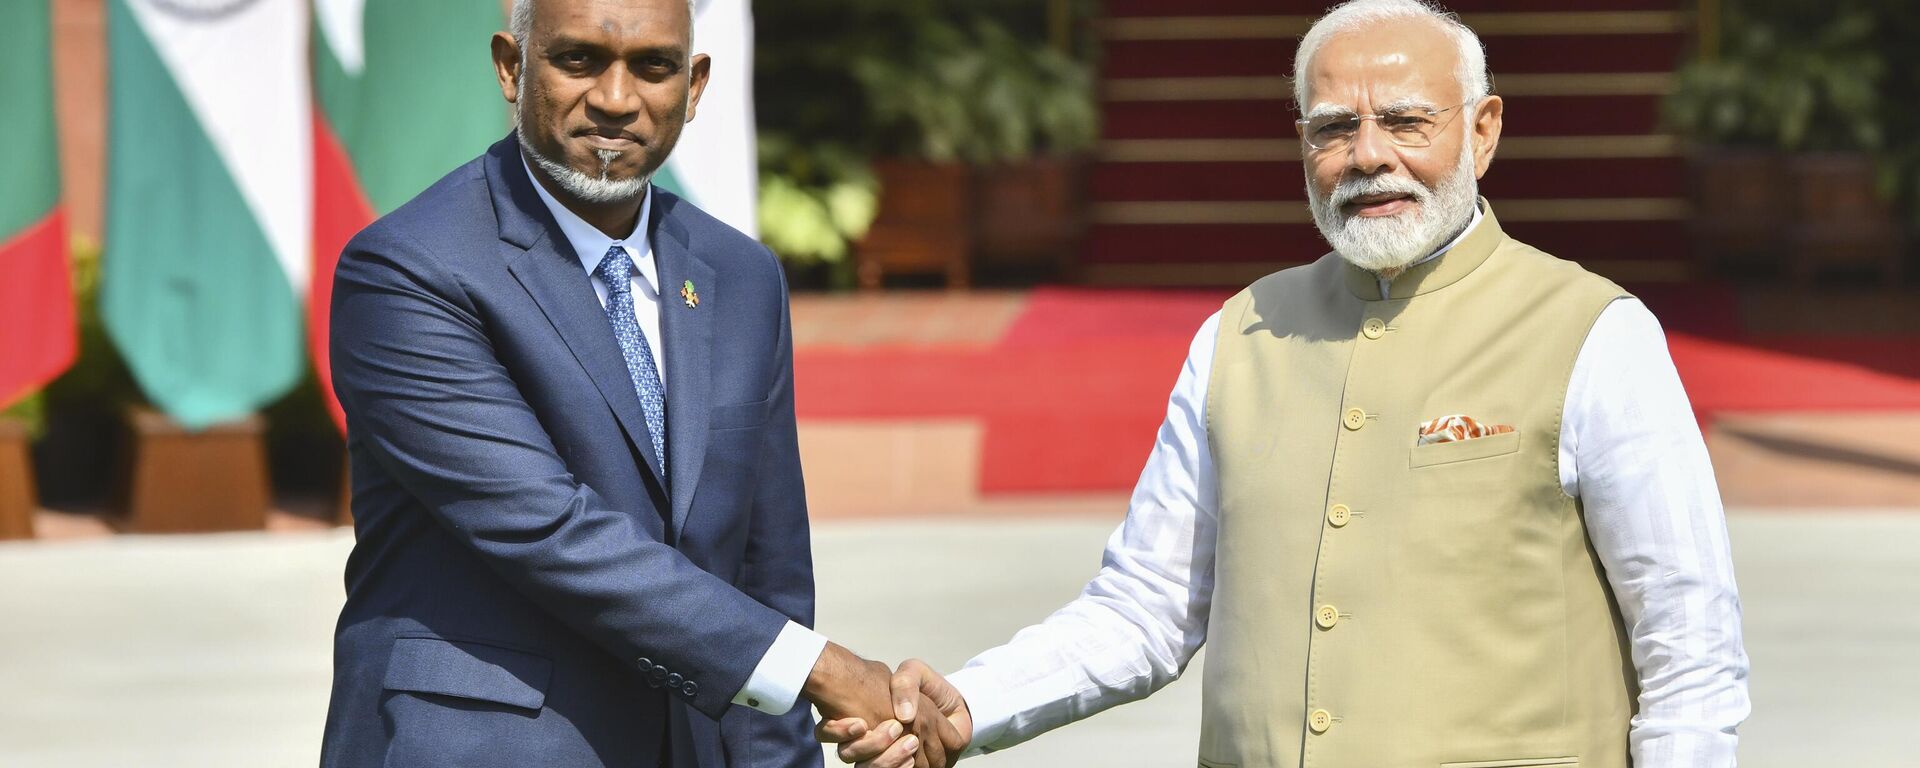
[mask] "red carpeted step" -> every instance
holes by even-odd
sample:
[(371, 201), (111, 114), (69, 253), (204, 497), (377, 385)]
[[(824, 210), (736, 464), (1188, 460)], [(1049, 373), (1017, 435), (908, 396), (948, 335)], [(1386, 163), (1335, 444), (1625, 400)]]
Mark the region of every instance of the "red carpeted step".
[[(1228, 16), (1261, 15), (1294, 15), (1317, 16), (1337, 3), (1306, 0), (1181, 0), (1177, 3), (1166, 0), (1105, 0), (1105, 10), (1108, 17)], [(1548, 5), (1536, 0), (1456, 0), (1440, 3), (1450, 10), (1465, 14), (1496, 12), (1505, 13), (1555, 11), (1673, 11), (1677, 4), (1671, 0), (1559, 0)]]
[[(1289, 0), (1109, 0), (1102, 32), (1108, 62), (1102, 74), (1103, 146), (1090, 183), (1095, 219), (1083, 258), (1089, 279), (1149, 283), (1242, 278), (1261, 265), (1310, 260), (1325, 250), (1309, 223), (1275, 223), (1301, 218), (1302, 187), (1290, 90), (1285, 80), (1299, 33), (1332, 3)], [(1686, 12), (1674, 0), (1574, 0), (1544, 5), (1533, 0), (1462, 0), (1449, 4), (1482, 32), (1497, 90), (1507, 101), (1503, 151), (1482, 187), (1496, 201), (1524, 201), (1507, 220), (1510, 231), (1564, 257), (1621, 267), (1642, 279), (1674, 280), (1688, 277), (1683, 165), (1661, 123), (1660, 108), (1669, 72), (1692, 37)], [(1600, 214), (1623, 221), (1581, 221)]]
[[(1558, 73), (1671, 72), (1686, 46), (1686, 38), (1680, 34), (1603, 35), (1488, 36), (1484, 40), (1490, 69), (1501, 74)], [(1291, 74), (1296, 39), (1292, 37), (1257, 39), (1149, 40), (1113, 40), (1104, 44), (1102, 74), (1105, 79), (1188, 77), (1284, 77)]]
[(1284, 77), (1291, 72), (1294, 41), (1277, 39), (1210, 39), (1206, 40), (1120, 40), (1103, 43), (1102, 76), (1107, 79), (1126, 78), (1208, 77), (1249, 76)]
[(1083, 261), (1088, 264), (1167, 264), (1169, 269), (1178, 269), (1185, 264), (1252, 262), (1268, 263), (1308, 261), (1326, 253), (1327, 247), (1310, 224), (1231, 224), (1227, 225), (1177, 226), (1096, 225), (1091, 230)]
[[(1095, 202), (1146, 201), (1249, 201), (1270, 200), (1305, 201), (1304, 174), (1299, 162), (1139, 163), (1110, 163), (1097, 163), (1091, 171), (1090, 186)], [(1494, 199), (1547, 199), (1571, 195), (1600, 198), (1673, 198), (1685, 196), (1684, 162), (1677, 158), (1571, 159), (1497, 159), (1481, 182), (1482, 193)]]
[(1489, 69), (1496, 74), (1555, 73), (1671, 72), (1680, 61), (1690, 40), (1682, 33), (1633, 35), (1504, 35), (1483, 37)]
[[(1265, 100), (1225, 101), (1103, 101), (1103, 137), (1109, 139), (1180, 139), (1297, 138), (1294, 122), (1298, 117), (1289, 96)], [(1649, 96), (1516, 96), (1505, 99), (1504, 136), (1645, 135), (1660, 131), (1660, 98)]]
[(1192, 139), (1295, 138), (1297, 134), (1293, 122), (1297, 117), (1290, 105), (1290, 100), (1273, 99), (1258, 101), (1233, 101), (1137, 102), (1109, 101), (1102, 104), (1103, 117), (1102, 136), (1108, 139)]
[(1304, 179), (1299, 162), (1260, 162), (1172, 163), (1142, 162), (1138, 163), (1099, 163), (1092, 167), (1089, 184), (1095, 202), (1169, 200), (1206, 201), (1304, 199)]

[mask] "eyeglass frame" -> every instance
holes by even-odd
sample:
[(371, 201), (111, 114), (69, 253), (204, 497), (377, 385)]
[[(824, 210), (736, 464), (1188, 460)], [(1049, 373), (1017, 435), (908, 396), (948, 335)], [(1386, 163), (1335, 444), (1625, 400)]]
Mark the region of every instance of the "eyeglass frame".
[[(1447, 128), (1465, 106), (1473, 105), (1485, 98), (1481, 97), (1467, 100), (1450, 107), (1435, 109), (1418, 106), (1410, 106), (1403, 109), (1410, 111), (1424, 112), (1429, 119), (1434, 119), (1444, 113), (1454, 113), (1442, 121), (1437, 121), (1434, 128), (1434, 135), (1426, 137), (1428, 144), (1405, 144), (1395, 139), (1393, 131), (1387, 130), (1388, 140), (1396, 146), (1404, 148), (1423, 148), (1431, 145), (1433, 138), (1441, 131)], [(1300, 138), (1314, 151), (1327, 151), (1332, 148), (1315, 145), (1308, 131), (1308, 124), (1319, 118), (1301, 118), (1293, 121)], [(1356, 125), (1350, 141), (1359, 134), (1359, 124), (1371, 120), (1376, 121), (1376, 127), (1380, 127), (1377, 121), (1386, 117), (1401, 116), (1405, 112), (1384, 114), (1357, 114), (1347, 116), (1341, 119), (1355, 121)]]

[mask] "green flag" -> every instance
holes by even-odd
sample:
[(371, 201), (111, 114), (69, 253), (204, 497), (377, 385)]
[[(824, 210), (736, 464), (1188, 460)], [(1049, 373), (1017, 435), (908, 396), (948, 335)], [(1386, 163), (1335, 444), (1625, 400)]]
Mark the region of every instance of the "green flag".
[(292, 388), (301, 370), (300, 298), (307, 287), (311, 182), (310, 105), (305, 49), (308, 13), (299, 0), (107, 0), (110, 109), (102, 312), (108, 330), (148, 398), (189, 428), (200, 428), (251, 412)]

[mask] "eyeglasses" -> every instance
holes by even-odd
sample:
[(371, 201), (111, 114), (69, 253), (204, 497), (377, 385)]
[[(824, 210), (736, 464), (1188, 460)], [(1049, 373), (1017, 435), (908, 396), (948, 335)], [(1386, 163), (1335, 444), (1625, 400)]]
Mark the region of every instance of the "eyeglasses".
[(1339, 114), (1296, 120), (1295, 124), (1304, 140), (1315, 150), (1339, 150), (1348, 147), (1359, 132), (1361, 123), (1369, 120), (1376, 121), (1378, 127), (1385, 131), (1389, 140), (1400, 147), (1417, 148), (1430, 146), (1434, 138), (1469, 101), (1455, 106), (1441, 109), (1413, 107), (1366, 115)]

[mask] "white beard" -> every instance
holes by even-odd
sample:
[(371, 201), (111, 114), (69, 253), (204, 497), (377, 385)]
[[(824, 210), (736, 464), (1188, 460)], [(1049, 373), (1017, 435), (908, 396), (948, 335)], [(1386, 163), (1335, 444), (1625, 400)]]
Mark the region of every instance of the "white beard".
[[(1316, 228), (1338, 254), (1359, 268), (1375, 273), (1396, 273), (1432, 254), (1469, 223), (1477, 202), (1477, 181), (1474, 171), (1473, 143), (1465, 140), (1455, 168), (1432, 189), (1405, 176), (1387, 174), (1342, 178), (1330, 195), (1322, 195), (1310, 177), (1306, 186)], [(1356, 197), (1383, 193), (1409, 195), (1416, 204), (1411, 210), (1389, 216), (1365, 217), (1345, 213), (1342, 206)]]
[(529, 158), (552, 180), (573, 197), (584, 202), (599, 204), (632, 201), (646, 191), (650, 177), (644, 176), (631, 179), (611, 179), (607, 176), (610, 165), (621, 153), (616, 150), (595, 150), (601, 162), (600, 176), (596, 177), (575, 170), (558, 161), (543, 154), (528, 141), (522, 131), (520, 110), (525, 101), (524, 97), (516, 105), (514, 112), (514, 126), (516, 137)]

